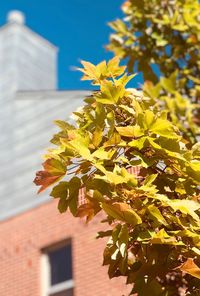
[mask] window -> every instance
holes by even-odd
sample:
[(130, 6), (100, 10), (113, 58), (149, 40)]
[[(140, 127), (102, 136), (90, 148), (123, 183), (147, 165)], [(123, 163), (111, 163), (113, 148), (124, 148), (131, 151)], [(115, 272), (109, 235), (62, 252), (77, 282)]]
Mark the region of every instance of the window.
[(72, 250), (71, 243), (65, 242), (44, 250), (43, 257), (43, 272), (45, 276), (44, 292), (43, 295), (46, 296), (73, 296), (73, 285), (74, 287), (72, 272)]

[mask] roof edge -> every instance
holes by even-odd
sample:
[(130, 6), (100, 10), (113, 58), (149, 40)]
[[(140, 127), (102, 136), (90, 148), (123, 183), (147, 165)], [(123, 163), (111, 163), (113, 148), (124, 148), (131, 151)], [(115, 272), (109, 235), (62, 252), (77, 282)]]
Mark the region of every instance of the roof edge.
[(46, 45), (52, 49), (57, 52), (59, 51), (59, 48), (55, 45), (42, 36), (38, 33), (34, 31), (30, 28), (27, 26), (23, 24), (13, 23), (6, 23), (6, 24), (0, 27), (0, 33), (3, 30), (5, 30), (13, 26), (16, 26), (22, 28), (23, 30), (28, 32), (28, 33), (33, 35), (42, 41), (42, 43)]

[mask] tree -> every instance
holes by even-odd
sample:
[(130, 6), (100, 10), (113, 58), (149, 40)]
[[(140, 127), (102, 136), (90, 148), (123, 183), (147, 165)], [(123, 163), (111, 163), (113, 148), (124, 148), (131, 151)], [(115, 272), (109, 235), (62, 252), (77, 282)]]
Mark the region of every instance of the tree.
[[(83, 79), (92, 81), (99, 89), (85, 99), (85, 104), (80, 111), (74, 112), (75, 118), (75, 125), (62, 121), (55, 121), (61, 131), (53, 136), (52, 143), (56, 145), (56, 149), (50, 149), (43, 164), (44, 170), (37, 173), (35, 184), (41, 186), (39, 192), (54, 184), (50, 196), (59, 199), (58, 207), (61, 213), (69, 210), (76, 217), (86, 217), (87, 223), (99, 212), (106, 214), (103, 222), (107, 224), (107, 231), (99, 232), (98, 237), (109, 237), (104, 253), (104, 265), (108, 265), (108, 271), (109, 277), (123, 276), (127, 278), (127, 283), (133, 283), (131, 295), (135, 293), (140, 296), (151, 295), (155, 296), (160, 295), (170, 296), (183, 295), (181, 291), (187, 291), (188, 295), (199, 295), (200, 287), (200, 202), (200, 148), (199, 143), (194, 144), (191, 148), (187, 146), (185, 140), (176, 124), (168, 118), (168, 111), (160, 107), (160, 98), (125, 87), (134, 76), (126, 73), (126, 67), (119, 65), (119, 58), (115, 57), (106, 64), (105, 60), (96, 66), (88, 62), (83, 62)], [(84, 188), (85, 200), (84, 205), (79, 205), (78, 197), (80, 188)], [(140, 172), (133, 174), (133, 170)]]
[(178, 126), (187, 142), (187, 145), (191, 147), (197, 140), (197, 135), (200, 135), (200, 108), (199, 104), (200, 100), (200, 64), (199, 60), (200, 54), (200, 5), (198, 0), (126, 0), (122, 7), (125, 17), (124, 21), (119, 19), (110, 24), (116, 33), (111, 35), (110, 42), (108, 48), (121, 58), (127, 61), (129, 72), (136, 71), (142, 71), (147, 86), (153, 90), (148, 95), (159, 96), (159, 101), (160, 107), (169, 111), (170, 118), (174, 124)]

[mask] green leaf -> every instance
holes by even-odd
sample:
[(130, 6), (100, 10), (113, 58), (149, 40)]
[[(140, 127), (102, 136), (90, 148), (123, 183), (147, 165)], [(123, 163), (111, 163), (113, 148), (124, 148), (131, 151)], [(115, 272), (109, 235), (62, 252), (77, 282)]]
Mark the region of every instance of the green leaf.
[(130, 75), (124, 74), (122, 77), (115, 81), (116, 85), (120, 85), (121, 84), (125, 86), (126, 86), (128, 82), (132, 80), (137, 74), (134, 74)]
[(107, 203), (102, 203), (102, 207), (105, 212), (111, 217), (117, 220), (123, 221), (134, 226), (142, 223), (142, 221), (139, 215), (126, 204), (124, 203), (115, 203), (111, 204)]
[(128, 228), (126, 224), (122, 225), (122, 226), (118, 236), (119, 251), (120, 251), (122, 257), (125, 257), (127, 252), (127, 246), (129, 239), (129, 237)]
[(149, 129), (152, 132), (156, 134), (167, 138), (174, 139), (179, 139), (178, 135), (175, 133), (175, 129), (172, 124), (167, 120), (162, 119), (158, 118), (154, 121), (154, 122)]
[(70, 143), (70, 144), (79, 155), (85, 159), (86, 159), (91, 161), (92, 159), (90, 151), (88, 147), (89, 142), (87, 137), (85, 137), (79, 134), (77, 134), (75, 139), (71, 140)]
[(64, 181), (66, 182), (60, 182), (58, 185), (54, 186), (54, 187), (51, 192), (50, 195), (51, 196), (55, 198), (62, 198), (66, 199), (68, 194), (68, 182)]
[(188, 173), (188, 175), (192, 178), (200, 185), (200, 161), (195, 160), (195, 161), (192, 162), (187, 165), (186, 169)]
[(175, 199), (173, 200), (169, 200), (167, 203), (176, 211), (181, 211), (183, 214), (188, 215), (192, 217), (196, 220), (199, 221), (199, 216), (194, 212), (200, 209), (200, 203), (197, 202), (192, 200), (181, 200)]
[(119, 234), (121, 230), (122, 226), (121, 224), (117, 224), (113, 229), (112, 234), (112, 239), (114, 244), (116, 244), (118, 240)]
[(131, 147), (134, 147), (140, 149), (138, 150), (142, 150), (142, 148), (146, 145), (146, 141), (147, 137), (143, 137), (138, 139), (128, 142), (130, 143), (127, 144)]
[(135, 282), (135, 284), (133, 290), (131, 291), (131, 295), (134, 295), (136, 292), (138, 296), (148, 296), (150, 295), (155, 296), (159, 296), (164, 295), (162, 296), (167, 296), (167, 294), (163, 294), (163, 290), (161, 285), (155, 280), (157, 279), (151, 279), (151, 276), (148, 280), (148, 276), (146, 281), (144, 276), (140, 276)]
[(58, 175), (62, 175), (66, 173), (66, 167), (61, 161), (54, 159), (47, 159), (43, 164), (44, 169), (50, 173), (50, 174), (54, 176)]
[(101, 147), (95, 151), (92, 155), (92, 157), (95, 157), (99, 159), (108, 159), (108, 160), (112, 158), (112, 157), (115, 152), (113, 149), (113, 151), (109, 150), (111, 151), (105, 151), (103, 147)]
[(166, 90), (170, 92), (170, 93), (174, 91), (176, 87), (176, 80), (177, 72), (175, 72), (168, 78), (164, 78), (166, 77), (161, 78), (161, 84)]
[(147, 206), (149, 207), (147, 208), (149, 212), (151, 217), (152, 217), (155, 222), (159, 222), (159, 224), (162, 224), (166, 226), (168, 225), (167, 221), (165, 219), (158, 208), (156, 206), (152, 205), (149, 205), (151, 206)]
[(68, 205), (68, 200), (64, 199), (60, 199), (58, 205), (58, 209), (60, 213), (63, 213), (67, 211), (68, 207), (69, 203)]
[(68, 187), (69, 185), (69, 190), (68, 205), (71, 212), (74, 216), (76, 215), (77, 211), (77, 206), (78, 202), (79, 192), (81, 186), (81, 182), (79, 178), (77, 177), (73, 177), (69, 182)]
[(151, 240), (151, 243), (154, 244), (164, 244), (177, 245), (178, 243), (175, 237), (170, 237), (172, 236), (168, 235), (166, 231), (162, 228), (162, 229), (158, 231), (158, 232), (154, 234)]
[(101, 166), (98, 165), (100, 164), (96, 164), (96, 167), (99, 167), (101, 171), (105, 174), (104, 176), (96, 174), (95, 177), (95, 178), (104, 180), (109, 183), (111, 183), (115, 185), (126, 183), (130, 186), (136, 186), (137, 184), (137, 180), (134, 176), (134, 175), (129, 173), (125, 168), (119, 168), (116, 164), (113, 172), (107, 171), (104, 170), (106, 169), (101, 170)]
[(200, 159), (200, 143), (195, 143), (197, 144), (193, 145), (192, 149), (192, 153), (194, 157), (194, 158), (198, 159), (196, 158)]
[(64, 131), (73, 130), (75, 127), (72, 125), (71, 125), (65, 121), (59, 120), (55, 120), (54, 122), (60, 129)]
[(145, 178), (144, 185), (147, 185), (148, 186), (152, 184), (156, 179), (158, 175), (159, 174), (152, 174), (150, 175)]

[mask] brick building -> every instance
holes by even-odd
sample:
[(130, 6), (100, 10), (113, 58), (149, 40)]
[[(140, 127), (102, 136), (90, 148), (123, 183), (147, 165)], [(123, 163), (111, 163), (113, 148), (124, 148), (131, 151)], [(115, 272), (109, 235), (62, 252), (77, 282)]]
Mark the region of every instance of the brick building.
[(82, 99), (89, 93), (85, 91), (56, 91), (57, 48), (24, 25), (24, 15), (17, 11), (11, 11), (8, 16), (8, 23), (0, 29), (0, 72), (1, 76), (0, 87), (0, 127), (1, 133), (0, 142), (0, 161), (1, 165), (0, 176), (0, 296), (119, 296), (128, 294), (122, 281), (118, 279), (108, 281), (107, 274), (107, 269), (101, 266), (102, 262), (102, 252), (105, 242), (94, 239), (97, 229), (98, 218), (88, 226), (78, 219), (73, 218), (67, 214), (60, 215), (56, 209), (56, 202), (50, 199), (47, 193), (36, 197), (36, 189), (32, 182), (36, 170), (40, 169), (41, 156), (48, 145), (51, 135), (56, 131), (52, 121), (56, 119), (67, 119), (73, 110), (80, 106)]

